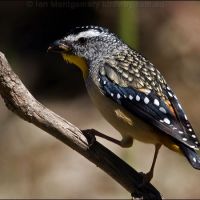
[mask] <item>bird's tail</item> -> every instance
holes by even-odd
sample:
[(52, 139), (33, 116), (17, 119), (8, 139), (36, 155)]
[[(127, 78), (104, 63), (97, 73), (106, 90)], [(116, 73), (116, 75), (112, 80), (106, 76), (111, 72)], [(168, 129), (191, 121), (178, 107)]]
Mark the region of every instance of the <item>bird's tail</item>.
[(183, 143), (179, 143), (180, 149), (181, 149), (183, 153), (186, 157), (192, 166), (194, 168), (200, 170), (200, 155), (198, 155), (196, 151), (193, 149), (192, 149), (184, 144)]

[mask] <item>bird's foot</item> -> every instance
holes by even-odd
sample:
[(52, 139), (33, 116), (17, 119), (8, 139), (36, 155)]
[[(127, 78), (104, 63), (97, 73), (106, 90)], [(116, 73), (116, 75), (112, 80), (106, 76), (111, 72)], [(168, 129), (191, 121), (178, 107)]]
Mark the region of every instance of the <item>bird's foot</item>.
[(153, 173), (150, 171), (147, 173), (140, 172), (141, 176), (142, 174), (142, 180), (143, 178), (141, 185), (140, 183), (139, 187), (143, 187), (147, 184), (150, 183), (150, 182), (153, 177)]
[(89, 143), (89, 146), (92, 146), (96, 141), (95, 135), (92, 133), (96, 130), (92, 129), (88, 129), (86, 130), (82, 130), (82, 132), (85, 136), (87, 139)]

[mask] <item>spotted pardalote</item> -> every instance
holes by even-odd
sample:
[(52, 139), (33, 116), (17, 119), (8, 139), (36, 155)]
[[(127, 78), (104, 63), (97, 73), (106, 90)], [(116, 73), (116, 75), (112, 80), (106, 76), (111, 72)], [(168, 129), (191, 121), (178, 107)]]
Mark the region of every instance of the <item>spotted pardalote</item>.
[(49, 48), (49, 50), (60, 53), (67, 62), (74, 64), (82, 70), (87, 90), (94, 103), (108, 122), (116, 128), (122, 134), (122, 140), (118, 143), (124, 147), (128, 147), (132, 145), (134, 139), (147, 143), (153, 143), (156, 148), (151, 168), (148, 174), (148, 180), (150, 181), (153, 175), (153, 171), (158, 152), (161, 144), (176, 152), (183, 154), (194, 168), (200, 169), (200, 158), (197, 152), (200, 146), (198, 139), (183, 109), (176, 96), (163, 77), (160, 72), (156, 69), (154, 65), (136, 51), (131, 48), (107, 29), (95, 26), (85, 26), (83, 27), (78, 27), (74, 29), (61, 39), (54, 42)]

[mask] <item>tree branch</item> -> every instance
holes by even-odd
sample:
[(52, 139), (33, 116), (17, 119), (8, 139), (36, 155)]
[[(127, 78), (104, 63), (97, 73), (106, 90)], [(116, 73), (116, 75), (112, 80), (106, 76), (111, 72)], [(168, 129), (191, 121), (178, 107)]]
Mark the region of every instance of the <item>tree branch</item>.
[(89, 160), (104, 171), (125, 188), (129, 192), (134, 196), (132, 197), (138, 197), (146, 199), (154, 198), (152, 199), (161, 199), (160, 193), (150, 184), (148, 184), (142, 187), (138, 187), (142, 184), (142, 175), (133, 169), (118, 157), (109, 150), (95, 140), (95, 136), (91, 134), (91, 131), (80, 131), (77, 127), (72, 124), (48, 109), (35, 99), (31, 94), (26, 88), (18, 77), (12, 70), (4, 55), (0, 51), (0, 93), (7, 107), (16, 114), (25, 120), (35, 125), (69, 146), (76, 151)]

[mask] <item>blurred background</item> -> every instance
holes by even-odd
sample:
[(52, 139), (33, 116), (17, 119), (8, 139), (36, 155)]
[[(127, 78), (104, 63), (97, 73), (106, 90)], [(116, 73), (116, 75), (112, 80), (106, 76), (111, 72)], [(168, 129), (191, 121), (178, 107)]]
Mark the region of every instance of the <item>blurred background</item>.
[[(0, 1), (0, 49), (6, 56), (14, 70), (34, 96), (47, 107), (76, 125), (81, 129), (94, 128), (116, 138), (120, 139), (120, 135), (105, 121), (93, 105), (87, 95), (81, 72), (72, 65), (67, 65), (59, 55), (47, 53), (47, 48), (53, 41), (62, 37), (73, 27), (83, 25), (97, 25), (106, 27), (117, 34), (125, 41), (156, 65), (176, 93), (196, 131), (200, 133), (200, 125), (199, 121), (200, 107), (200, 2), (156, 1), (92, 1), (88, 2), (58, 1), (41, 1)], [(8, 110), (1, 98), (0, 106), (0, 198), (126, 198), (130, 198), (129, 194), (106, 174), (83, 157), (51, 136), (29, 123), (23, 121)], [(152, 182), (165, 198), (200, 198), (200, 171), (194, 170), (184, 157), (162, 147), (159, 154)], [(139, 171), (147, 172), (151, 166), (154, 150), (153, 145), (148, 145), (135, 141), (134, 146), (128, 149), (123, 149), (104, 140), (97, 139)]]

